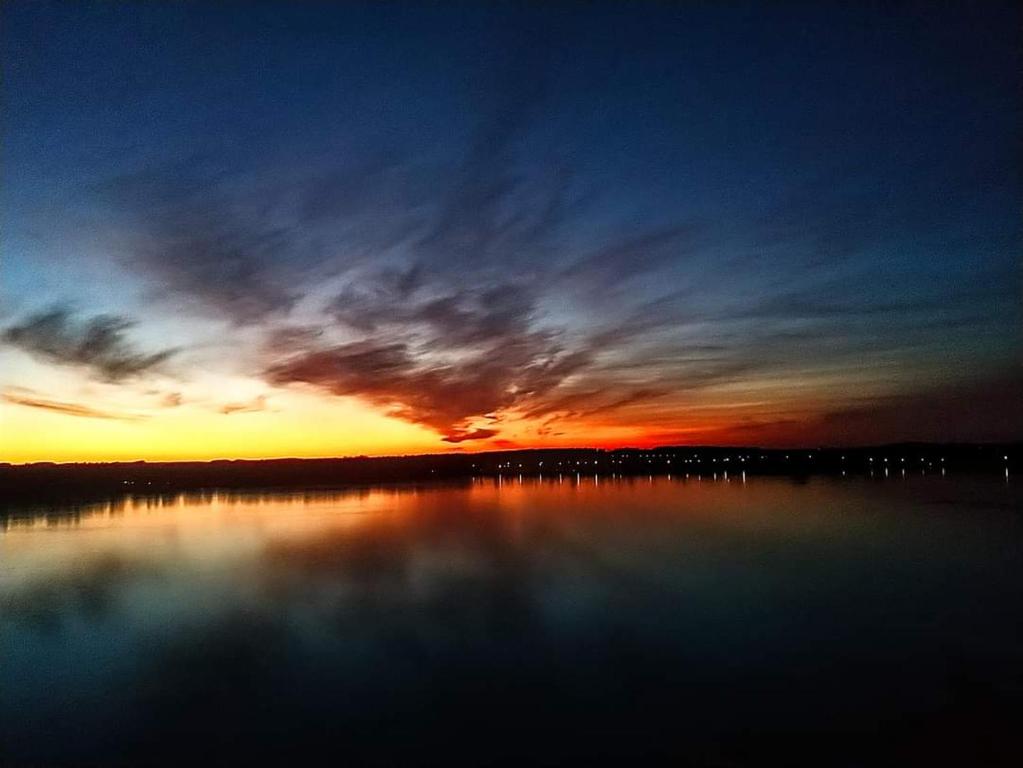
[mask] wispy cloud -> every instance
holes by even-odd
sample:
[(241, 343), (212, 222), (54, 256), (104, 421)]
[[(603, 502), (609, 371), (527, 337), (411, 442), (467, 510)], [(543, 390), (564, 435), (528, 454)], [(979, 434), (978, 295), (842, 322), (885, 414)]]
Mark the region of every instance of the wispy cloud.
[(165, 408), (173, 408), (181, 406), (183, 403), (183, 395), (179, 392), (168, 392), (161, 399), (161, 406)]
[(547, 393), (586, 364), (589, 356), (575, 352), (562, 352), (549, 346), (545, 337), (527, 335), (507, 342), (502, 348), (489, 348), (455, 362), (431, 362), (429, 357), (418, 357), (405, 343), (367, 341), (303, 351), (285, 358), (268, 368), (266, 375), (273, 384), (307, 383), (337, 395), (362, 397), (385, 408), (391, 415), (438, 430), (450, 442), (490, 436), (471, 426), (471, 420), (509, 407), (518, 402)]
[(88, 319), (77, 319), (69, 308), (59, 306), (30, 317), (5, 329), (2, 335), (3, 341), (42, 359), (60, 364), (85, 366), (104, 380), (114, 382), (142, 374), (160, 365), (176, 352), (172, 348), (152, 353), (139, 352), (127, 339), (126, 332), (134, 326), (135, 322), (122, 316), (112, 315), (98, 315)]
[(498, 434), (498, 430), (482, 428), (478, 428), (472, 430), (460, 432), (448, 435), (442, 438), (443, 441), (450, 443), (459, 443), (469, 441), (489, 439)]
[(295, 222), (285, 225), (272, 219), (251, 189), (234, 188), (223, 172), (201, 159), (192, 159), (166, 167), (150, 167), (111, 179), (97, 192), (119, 224), (117, 237), (108, 246), (129, 266), (157, 285), (162, 296), (185, 300), (198, 309), (229, 318), (239, 324), (252, 323), (274, 313), (287, 311), (297, 301), (294, 279), (278, 280), (293, 262), (286, 259), (295, 242)]
[[(372, 140), (357, 151), (289, 157), (286, 163), (192, 159), (119, 176), (102, 189), (103, 219), (121, 236), (113, 249), (156, 293), (197, 313), (228, 320), (244, 344), (248, 372), (273, 386), (308, 385), (328, 395), (363, 398), (387, 413), (434, 430), (447, 441), (494, 440), (512, 418), (546, 421), (621, 416), (641, 421), (653, 411), (681, 413), (688, 397), (804, 367), (806, 382), (830, 366), (871, 366), (867, 355), (910, 358), (930, 327), (962, 334), (985, 298), (1003, 291), (984, 286), (974, 297), (931, 290), (923, 283), (887, 291), (875, 269), (855, 263), (870, 248), (913, 211), (893, 208), (873, 180), (848, 167), (806, 183), (765, 184), (764, 198), (748, 204), (740, 196), (722, 207), (658, 201), (585, 185), (587, 159), (545, 126), (564, 119), (559, 41), (527, 34), (510, 41), (502, 29), (502, 41), (472, 75), (457, 138), (431, 149)], [(637, 215), (625, 221), (609, 220), (602, 195)], [(261, 410), (265, 401), (220, 405), (224, 414)], [(133, 370), (130, 354), (121, 365), (100, 367), (109, 380)], [(54, 344), (27, 342), (19, 342), (55, 359)]]
[(220, 413), (227, 415), (238, 413), (259, 412), (267, 409), (267, 399), (265, 395), (259, 395), (249, 401), (228, 403), (223, 405), (218, 409)]
[(606, 291), (634, 277), (654, 271), (667, 263), (679, 263), (681, 259), (704, 245), (708, 236), (707, 227), (700, 222), (686, 222), (633, 234), (621, 240), (607, 244), (579, 258), (562, 270), (560, 277), (574, 283), (584, 282), (590, 290)]
[(45, 410), (66, 415), (80, 417), (134, 421), (146, 418), (140, 415), (119, 413), (95, 408), (81, 404), (47, 399), (38, 397), (22, 395), (9, 391), (0, 394), (0, 398), (15, 405)]

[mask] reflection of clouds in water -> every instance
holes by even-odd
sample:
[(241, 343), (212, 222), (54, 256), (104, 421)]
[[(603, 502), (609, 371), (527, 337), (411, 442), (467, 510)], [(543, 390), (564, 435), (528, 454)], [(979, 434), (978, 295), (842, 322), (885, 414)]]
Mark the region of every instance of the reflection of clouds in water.
[(157, 577), (158, 573), (151, 565), (140, 560), (128, 560), (113, 554), (106, 553), (86, 561), (69, 571), (30, 581), (11, 593), (0, 593), (0, 611), (5, 621), (18, 622), (39, 631), (51, 633), (60, 630), (62, 625), (73, 618), (82, 618), (89, 621), (102, 621), (110, 618), (117, 605), (120, 589), (148, 577)]
[[(791, 485), (758, 480), (746, 486), (678, 486), (662, 480), (652, 484), (478, 486), (300, 497), (214, 495), (183, 511), (180, 505), (130, 506), (117, 517), (78, 528), (83, 549), (108, 553), (71, 572), (61, 569), (51, 583), (24, 580), (16, 622), (29, 628), (33, 602), (74, 627), (21, 649), (19, 658), (38, 665), (42, 682), (59, 646), (72, 646), (75, 665), (96, 671), (91, 649), (107, 643), (122, 673), (100, 675), (90, 717), (115, 724), (118, 755), (129, 762), (185, 761), (201, 743), (209, 761), (293, 760), (295, 744), (357, 763), (413, 763), (430, 754), (477, 765), (496, 753), (526, 763), (539, 743), (551, 743), (547, 757), (628, 757), (637, 746), (669, 756), (693, 747), (713, 749), (754, 724), (766, 732), (796, 722), (824, 727), (844, 708), (874, 716), (877, 692), (895, 678), (905, 698), (936, 701), (944, 687), (943, 651), (913, 639), (922, 622), (955, 645), (964, 618), (992, 618), (987, 608), (963, 615), (970, 589), (957, 594), (940, 563), (954, 562), (941, 546), (978, 564), (1004, 562), (1007, 555), (976, 522), (928, 503), (926, 515), (895, 514), (891, 494), (887, 513), (877, 513), (847, 484)], [(17, 728), (59, 733), (64, 754), (83, 754), (86, 736), (26, 709)], [(141, 536), (157, 549), (112, 548)], [(977, 504), (976, 513), (995, 525), (1000, 512)], [(831, 689), (843, 691), (840, 703), (820, 696)], [(968, 656), (978, 670), (993, 657)], [(17, 678), (0, 666), (0, 686)], [(10, 534), (48, 537), (46, 529)], [(96, 739), (114, 736), (95, 725)]]
[(332, 624), (344, 638), (375, 631), (387, 642), (400, 642), (408, 647), (479, 639), (505, 632), (522, 635), (536, 622), (530, 555), (510, 539), (500, 517), (425, 510), (425, 514), (373, 521), (359, 527), (308, 539), (281, 541), (270, 544), (263, 555), (261, 566), (270, 595), (285, 605), (296, 605)]
[[(256, 576), (265, 591), (257, 611), (228, 613), (212, 619), (199, 633), (174, 636), (152, 668), (153, 681), (140, 705), (151, 712), (137, 748), (144, 754), (154, 743), (176, 744), (184, 732), (226, 751), (251, 734), (254, 721), (323, 749), (344, 751), (357, 759), (407, 760), (421, 749), (444, 749), (442, 753), (465, 761), (494, 751), (521, 755), (522, 745), (507, 744), (508, 728), (558, 737), (585, 735), (590, 723), (564, 719), (564, 711), (585, 701), (591, 716), (610, 725), (621, 703), (613, 697), (601, 702), (595, 695), (624, 693), (654, 704), (677, 673), (663, 668), (660, 657), (645, 659), (623, 624), (608, 636), (559, 637), (545, 621), (543, 597), (550, 566), (542, 552), (549, 531), (543, 525), (516, 541), (500, 517), (430, 509), (410, 518), (374, 520), (365, 525), (313, 537), (272, 542), (260, 557)], [(277, 757), (278, 745), (270, 738), (260, 741), (264, 756)]]

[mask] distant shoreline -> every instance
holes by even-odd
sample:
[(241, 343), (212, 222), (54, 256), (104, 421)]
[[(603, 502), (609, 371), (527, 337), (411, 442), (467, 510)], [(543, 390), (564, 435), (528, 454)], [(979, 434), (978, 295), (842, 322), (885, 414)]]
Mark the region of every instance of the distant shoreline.
[(384, 483), (417, 483), (426, 481), (464, 479), (477, 476), (563, 474), (638, 475), (738, 473), (794, 476), (860, 474), (938, 474), (950, 472), (1013, 473), (1023, 464), (1023, 442), (991, 444), (953, 444), (905, 443), (851, 448), (804, 448), (766, 449), (753, 446), (665, 446), (647, 449), (529, 449), (467, 454), (433, 454), (402, 456), (307, 459), (217, 460), (212, 461), (0, 464), (0, 504), (132, 493), (155, 494), (206, 489), (324, 489)]

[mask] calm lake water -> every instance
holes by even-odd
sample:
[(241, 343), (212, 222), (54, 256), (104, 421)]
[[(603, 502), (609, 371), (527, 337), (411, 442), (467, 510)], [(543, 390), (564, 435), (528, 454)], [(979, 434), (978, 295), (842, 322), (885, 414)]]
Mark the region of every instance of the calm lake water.
[(0, 521), (0, 762), (97, 764), (158, 762), (410, 764), (593, 764), (595, 758), (718, 765), (1016, 764), (1023, 752), (1016, 730), (1023, 696), (1023, 518), (1019, 485), (1000, 478), (824, 479), (602, 479), (565, 477), (412, 488), (377, 488), (337, 493), (177, 495), (78, 508), (8, 512)]

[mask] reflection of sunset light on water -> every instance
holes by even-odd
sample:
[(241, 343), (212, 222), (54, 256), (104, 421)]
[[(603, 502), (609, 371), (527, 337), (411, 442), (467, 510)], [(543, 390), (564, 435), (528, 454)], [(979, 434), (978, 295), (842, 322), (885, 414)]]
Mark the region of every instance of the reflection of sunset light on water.
[(366, 536), (413, 540), (420, 555), (436, 543), (422, 534), (439, 526), (453, 529), (482, 523), (511, 543), (527, 541), (531, 531), (597, 525), (617, 530), (641, 520), (652, 526), (706, 524), (734, 533), (756, 531), (786, 538), (803, 536), (808, 524), (815, 530), (842, 525), (835, 515), (845, 509), (859, 509), (883, 491), (865, 481), (846, 480), (840, 493), (834, 481), (820, 480), (799, 487), (800, 515), (790, 515), (793, 487), (787, 479), (747, 478), (743, 471), (735, 484), (727, 474), (621, 477), (559, 473), (541, 476), (479, 477), (462, 484), (429, 487), (401, 486), (300, 493), (237, 493), (224, 491), (131, 497), (61, 513), (11, 518), (0, 536), (0, 589), (98, 558), (114, 557), (159, 564), (163, 567), (226, 570), (247, 563), (258, 564), (269, 548), (324, 539)]
[[(444, 701), (452, 687), (477, 679), (520, 694), (514, 705), (499, 701), (500, 721), (567, 691), (559, 709), (597, 700), (615, 701), (622, 682), (639, 690), (653, 678), (666, 698), (654, 697), (646, 711), (700, 715), (711, 692), (732, 690), (736, 658), (749, 665), (758, 680), (778, 680), (782, 693), (809, 657), (820, 661), (819, 690), (854, 691), (895, 672), (850, 677), (846, 664), (851, 655), (864, 670), (891, 659), (892, 649), (913, 662), (898, 666), (907, 691), (918, 676), (932, 677), (934, 636), (956, 643), (974, 642), (978, 620), (997, 628), (1017, 598), (1018, 538), (1014, 525), (1020, 485), (989, 479), (909, 477), (905, 480), (741, 477), (741, 470), (728, 480), (694, 475), (614, 477), (578, 473), (477, 478), (463, 484), (383, 487), (292, 494), (219, 492), (146, 497), (13, 519), (0, 533), (0, 690), (22, 696), (39, 685), (84, 686), (104, 696), (91, 704), (101, 721), (123, 723), (113, 712), (141, 686), (156, 684), (155, 697), (134, 724), (161, 734), (165, 724), (194, 730), (225, 710), (244, 713), (240, 732), (261, 732), (284, 720), (299, 731), (309, 721), (329, 723), (371, 707), (389, 716), (396, 702)], [(1009, 633), (990, 632), (975, 656), (991, 666), (1012, 651)], [(454, 720), (479, 707), (474, 681), (465, 701)], [(692, 670), (707, 674), (706, 687), (693, 693)], [(157, 706), (183, 696), (199, 709)], [(863, 712), (873, 717), (878, 701), (868, 689)], [(851, 608), (839, 617), (826, 608), (840, 599)], [(948, 585), (951, 566), (969, 578)], [(975, 595), (991, 596), (979, 612)]]

